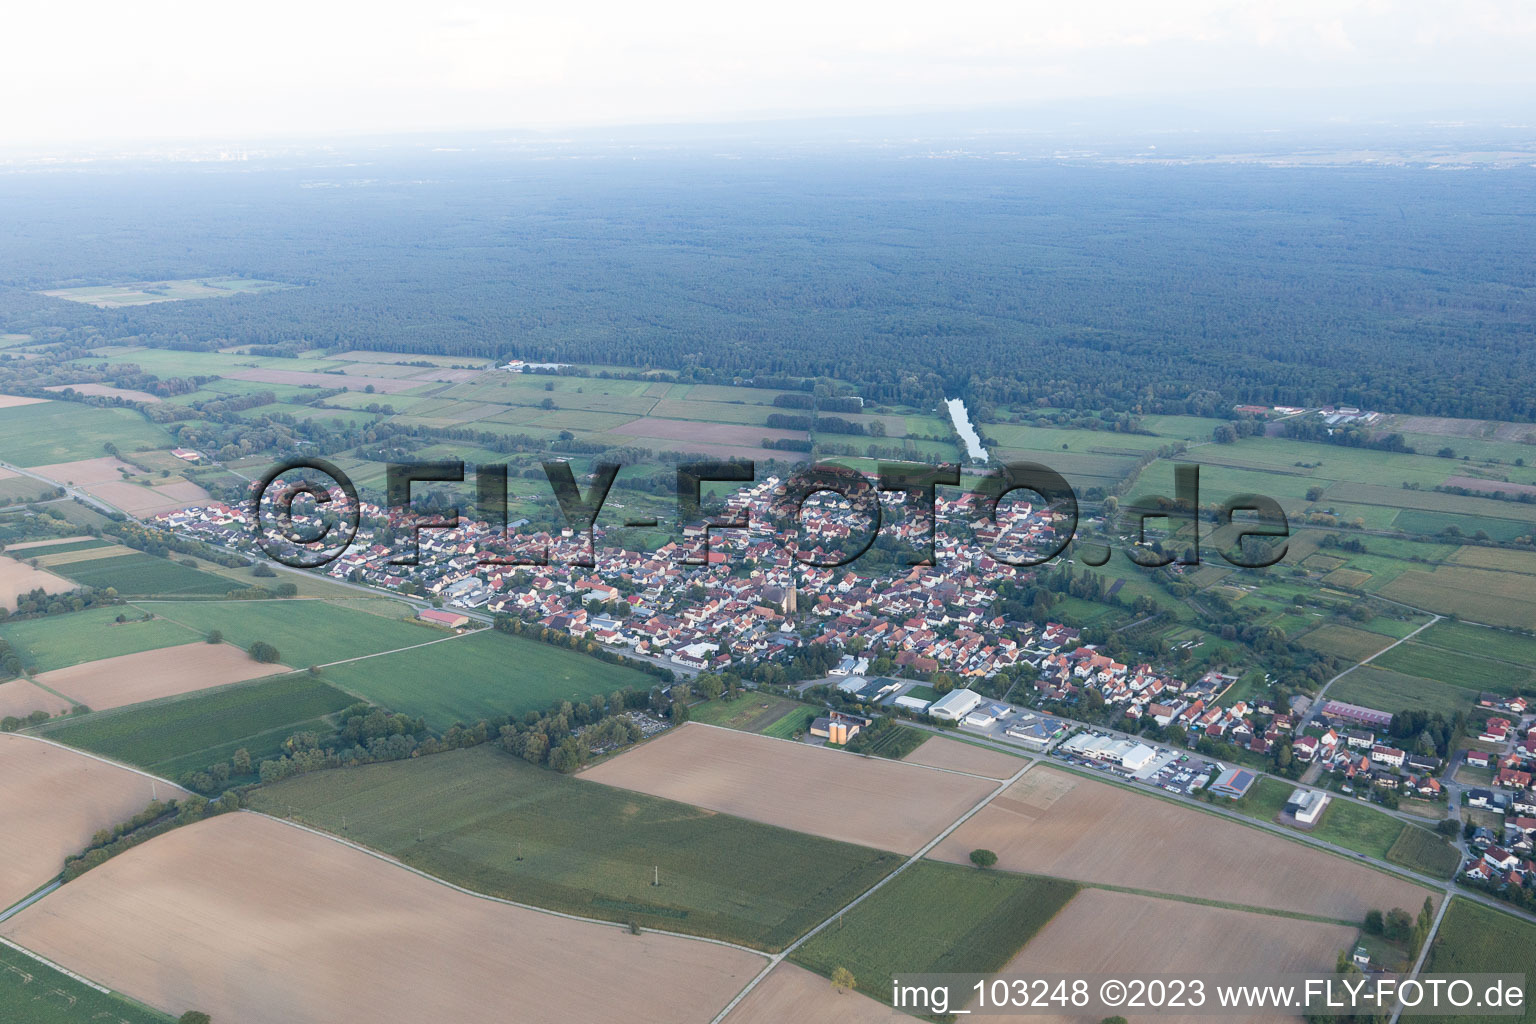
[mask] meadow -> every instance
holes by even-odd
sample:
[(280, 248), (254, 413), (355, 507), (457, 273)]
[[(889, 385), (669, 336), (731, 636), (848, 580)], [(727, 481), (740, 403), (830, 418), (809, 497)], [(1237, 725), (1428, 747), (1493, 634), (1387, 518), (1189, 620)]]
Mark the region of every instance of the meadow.
[(623, 689), (649, 689), (656, 678), (635, 669), (602, 661), (544, 643), (487, 629), (428, 646), (398, 651), (326, 668), (323, 677), (340, 687), (396, 711), (425, 718), (430, 726), (441, 730), (457, 722), (471, 723), (481, 719), (545, 709), (563, 700), (581, 700)]
[(489, 746), (404, 761), (314, 773), (258, 789), (248, 798), (255, 808), (335, 832), (471, 889), (565, 912), (729, 940), (771, 950), (783, 948), (900, 864), (896, 855), (827, 840), (565, 776), (526, 763)]
[(1336, 699), (1394, 713), (1404, 710), (1422, 710), (1442, 713), (1449, 717), (1460, 711), (1469, 711), (1475, 702), (1476, 692), (1436, 681), (1376, 667), (1374, 663), (1358, 667), (1335, 682), (1328, 692), (1330, 698)]
[[(1402, 821), (1369, 804), (1335, 793), (1318, 824), (1309, 830), (1300, 830), (1322, 841), (1378, 859), (1384, 859), (1422, 873), (1444, 878), (1449, 878), (1459, 863), (1455, 851), (1438, 835)], [(1262, 777), (1238, 809), (1261, 820), (1274, 821), (1294, 788), (1290, 783), (1271, 777)]]
[(281, 599), (277, 600), (218, 602), (145, 602), (135, 605), (203, 634), (218, 630), (228, 642), (247, 648), (260, 640), (276, 646), (282, 662), (298, 667), (328, 663), (420, 644), (448, 636), (443, 631), (403, 618), (411, 613), (408, 604), (388, 599), (371, 599), (336, 602), (307, 599)]
[(1536, 671), (1493, 660), (1467, 652), (1454, 652), (1413, 641), (1401, 644), (1377, 658), (1373, 663), (1405, 674), (1429, 678), (1457, 688), (1474, 691), (1488, 690), (1510, 693), (1536, 684)]
[[(941, 973), (990, 973), (1000, 969), (1075, 896), (1079, 886), (1067, 881), (923, 861), (919, 861), (797, 950), (790, 959), (827, 977), (842, 966), (854, 974), (858, 990), (884, 1002), (890, 1001), (891, 979), (900, 974)], [(964, 999), (952, 993), (951, 1006), (963, 1005)]]
[[(18, 653), (25, 667), (34, 673), (51, 671), (78, 664), (192, 642), (202, 639), (196, 632), (160, 616), (144, 622), (136, 609), (107, 606), (60, 615), (11, 621), (0, 624), (0, 634)], [(129, 621), (116, 623), (118, 615), (125, 615)]]
[(112, 587), (121, 595), (197, 595), (218, 596), (247, 588), (246, 584), (186, 566), (179, 562), (141, 552), (72, 562), (58, 566), (57, 572), (84, 586), (101, 589)]
[(1358, 662), (1379, 652), (1392, 642), (1391, 638), (1372, 632), (1344, 625), (1327, 623), (1303, 635), (1299, 640), (1302, 645), (1321, 652), (1343, 658), (1353, 662)]
[(133, 409), (98, 407), (63, 401), (0, 408), (0, 461), (28, 467), (88, 459), (107, 455), (105, 447), (109, 442), (125, 452), (171, 447), (171, 439), (164, 430)]
[(257, 760), (275, 755), (293, 732), (324, 729), (323, 717), (353, 705), (356, 699), (307, 674), (297, 673), (73, 719), (43, 730), (45, 737), (175, 778), (230, 758), (242, 746)]
[(1489, 629), (1461, 622), (1442, 621), (1432, 626), (1415, 638), (1415, 642), (1459, 653), (1475, 655), (1524, 667), (1536, 667), (1536, 638), (1516, 633)]

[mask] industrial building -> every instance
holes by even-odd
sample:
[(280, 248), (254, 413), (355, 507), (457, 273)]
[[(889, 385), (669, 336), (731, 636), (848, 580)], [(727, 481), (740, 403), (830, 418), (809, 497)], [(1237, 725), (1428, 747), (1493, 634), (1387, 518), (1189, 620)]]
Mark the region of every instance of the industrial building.
[(951, 721), (959, 721), (979, 706), (983, 699), (981, 695), (968, 689), (961, 688), (954, 690), (935, 701), (928, 707), (928, 713), (935, 718)]
[(1152, 761), (1156, 755), (1156, 751), (1147, 745), (1130, 740), (1084, 733), (1072, 738), (1062, 745), (1060, 749), (1068, 753), (1087, 758), (1115, 763), (1132, 772), (1138, 771)]

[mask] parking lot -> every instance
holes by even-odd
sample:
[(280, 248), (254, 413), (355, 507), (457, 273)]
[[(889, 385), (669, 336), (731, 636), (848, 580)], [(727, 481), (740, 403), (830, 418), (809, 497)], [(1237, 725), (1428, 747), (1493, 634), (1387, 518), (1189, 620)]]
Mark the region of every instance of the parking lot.
[[(1052, 755), (1071, 765), (1100, 772), (1131, 782), (1136, 782), (1177, 795), (1191, 795), (1206, 785), (1213, 774), (1220, 771), (1221, 765), (1198, 756), (1159, 746), (1154, 748), (1157, 756), (1136, 771), (1129, 770), (1119, 764), (1071, 753), (1058, 749)], [(1098, 735), (1090, 729), (1089, 735)]]

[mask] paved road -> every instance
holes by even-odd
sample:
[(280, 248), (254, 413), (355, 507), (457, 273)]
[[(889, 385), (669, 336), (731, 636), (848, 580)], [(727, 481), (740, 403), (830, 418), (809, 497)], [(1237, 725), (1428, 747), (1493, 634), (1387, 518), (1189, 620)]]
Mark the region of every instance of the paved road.
[(0, 913), (0, 922), (3, 922), (23, 911), (57, 889), (62, 885), (62, 881), (55, 881), (44, 888), (11, 907)]

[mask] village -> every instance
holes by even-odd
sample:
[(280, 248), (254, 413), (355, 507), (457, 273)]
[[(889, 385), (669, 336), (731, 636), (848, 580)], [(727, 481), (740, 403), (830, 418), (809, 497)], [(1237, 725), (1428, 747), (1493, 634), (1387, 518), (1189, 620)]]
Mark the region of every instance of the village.
[[(991, 611), (1000, 586), (1020, 578), (1013, 564), (1056, 543), (1057, 516), (1017, 501), (993, 523), (974, 520), (970, 494), (954, 501), (938, 496), (932, 516), (902, 515), (905, 494), (885, 495), (888, 531), (917, 551), (932, 537), (934, 559), (878, 576), (836, 564), (836, 550), (864, 527), (856, 511), (814, 498), (806, 504), (801, 538), (786, 537), (771, 527), (784, 489), (772, 476), (728, 496), (715, 520), (746, 527), (684, 525), (681, 539), (646, 552), (606, 544), (601, 524), (586, 539), (574, 530), (518, 536), (511, 546), (499, 544), (491, 525), (463, 518), (453, 527), (416, 529), (417, 564), (400, 564), (401, 549), (375, 536), (381, 526), (411, 525), (408, 517), (364, 500), (358, 509), (363, 526), (350, 547), (323, 570), (335, 580), (392, 591), (428, 603), (421, 617), (453, 629), (500, 614), (671, 669), (679, 677), (727, 671), (756, 682), (832, 687), (854, 711), (834, 711), (815, 721), (807, 740), (845, 745), (877, 712), (953, 727), (997, 744), (1055, 757), (1187, 798), (1200, 796), (1242, 801), (1278, 747), (1286, 747), (1299, 781), (1279, 820), (1303, 831), (1315, 826), (1332, 799), (1419, 800), (1463, 817), (1461, 878), (1519, 902), (1536, 886), (1536, 730), (1522, 697), (1482, 696), (1490, 716), (1477, 739), (1483, 747), (1439, 754), (1393, 746), (1390, 713), (1331, 699), (1312, 709), (1303, 696), (1284, 708), (1263, 697), (1224, 700), (1238, 677), (1213, 668), (1188, 681), (1150, 664), (1124, 665), (1082, 640), (1082, 630), (1059, 623), (1010, 620)], [(159, 515), (156, 525), (226, 548), (255, 554), (252, 521), (244, 509), (216, 503)], [(1089, 722), (1114, 717), (1134, 734), (1081, 726), (1085, 702), (1096, 710)], [(1465, 785), (1463, 769), (1488, 771), (1487, 785)], [(294, 529), (318, 526), (319, 514), (296, 512)]]

